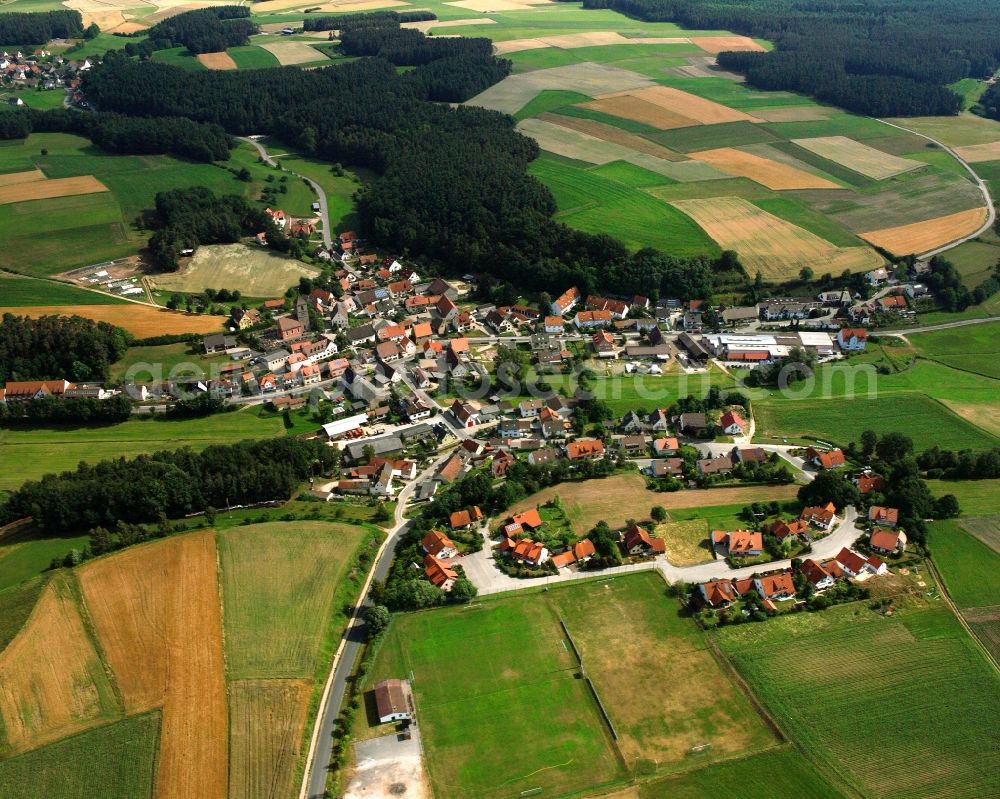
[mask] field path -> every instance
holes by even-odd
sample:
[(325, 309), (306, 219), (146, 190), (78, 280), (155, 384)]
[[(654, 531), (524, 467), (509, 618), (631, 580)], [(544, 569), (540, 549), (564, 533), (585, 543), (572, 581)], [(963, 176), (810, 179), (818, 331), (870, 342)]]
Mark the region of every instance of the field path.
[(919, 255), (920, 259), (926, 259), (954, 248), (976, 238), (984, 232), (992, 227), (996, 219), (996, 214), (992, 199), (987, 185), (964, 158), (955, 149), (932, 137), (883, 119), (876, 120), (889, 126), (922, 138), (935, 144), (951, 155), (969, 172), (984, 198), (987, 211), (987, 219), (979, 229), (948, 244)]
[(328, 250), (332, 249), (332, 232), (330, 228), (327, 198), (325, 192), (320, 185), (308, 177), (299, 174), (285, 168), (272, 158), (262, 144), (254, 139), (247, 137), (238, 137), (253, 146), (267, 165), (279, 168), (306, 181), (318, 196), (320, 207), (320, 215), (322, 223), (322, 233), (324, 245)]

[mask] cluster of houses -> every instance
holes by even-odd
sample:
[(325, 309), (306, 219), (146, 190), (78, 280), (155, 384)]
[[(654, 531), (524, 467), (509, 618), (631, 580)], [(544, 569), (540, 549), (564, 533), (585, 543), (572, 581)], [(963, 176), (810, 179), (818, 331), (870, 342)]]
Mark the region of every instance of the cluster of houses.
[(64, 379), (55, 380), (27, 381), (8, 381), (4, 386), (0, 387), (0, 403), (16, 403), (51, 398), (63, 399), (84, 398), (103, 400), (107, 399), (118, 394), (117, 390), (105, 388), (99, 384), (73, 383)]
[[(780, 603), (796, 599), (797, 592), (791, 569), (784, 569), (773, 572), (741, 578), (714, 579), (698, 584), (697, 597), (703, 606), (714, 609), (723, 609), (731, 607), (752, 591), (756, 593), (768, 612), (777, 612)], [(817, 594), (833, 586), (838, 579), (852, 578), (858, 581), (863, 581), (873, 576), (887, 574), (888, 568), (884, 561), (874, 555), (865, 556), (845, 547), (833, 558), (820, 562), (813, 559), (803, 559), (800, 569), (806, 580)]]
[[(271, 219), (276, 228), (290, 238), (296, 238), (303, 239), (308, 241), (316, 232), (317, 217), (303, 218), (290, 216), (281, 209), (273, 209), (269, 207), (264, 210)], [(263, 247), (268, 245), (265, 232), (258, 232), (255, 237), (256, 242)], [(318, 203), (313, 203), (314, 210), (319, 210)]]
[[(69, 59), (44, 49), (39, 49), (29, 53), (18, 51), (4, 51), (0, 56), (0, 88), (52, 90), (69, 89), (73, 91), (71, 102), (82, 102), (82, 95), (79, 91), (81, 75), (93, 67), (92, 59)], [(15, 106), (25, 105), (22, 98), (15, 94), (6, 99), (7, 104)]]

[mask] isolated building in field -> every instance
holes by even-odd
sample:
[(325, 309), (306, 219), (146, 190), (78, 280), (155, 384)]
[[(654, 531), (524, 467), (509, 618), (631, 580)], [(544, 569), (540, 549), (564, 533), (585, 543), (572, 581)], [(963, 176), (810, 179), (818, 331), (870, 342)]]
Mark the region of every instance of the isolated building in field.
[(385, 723), (402, 720), (408, 720), (412, 718), (412, 697), (408, 682), (397, 679), (387, 679), (375, 685), (374, 690), (378, 714), (380, 723)]

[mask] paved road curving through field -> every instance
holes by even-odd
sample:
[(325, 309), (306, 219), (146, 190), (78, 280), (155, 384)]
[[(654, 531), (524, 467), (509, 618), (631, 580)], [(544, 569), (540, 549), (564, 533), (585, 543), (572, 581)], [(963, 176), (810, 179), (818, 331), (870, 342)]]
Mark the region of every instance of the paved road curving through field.
[(238, 137), (243, 141), (247, 142), (255, 148), (265, 164), (281, 169), (304, 180), (313, 190), (317, 195), (320, 207), (319, 213), (322, 223), (322, 234), (324, 245), (328, 250), (332, 248), (332, 234), (330, 227), (327, 198), (325, 192), (321, 186), (312, 179), (288, 169), (276, 161), (269, 154), (261, 143), (250, 137)]

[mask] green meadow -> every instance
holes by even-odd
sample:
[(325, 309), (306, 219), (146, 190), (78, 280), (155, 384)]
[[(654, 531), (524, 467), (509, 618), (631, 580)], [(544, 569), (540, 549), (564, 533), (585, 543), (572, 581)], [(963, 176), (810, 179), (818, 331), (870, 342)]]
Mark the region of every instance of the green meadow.
[(98, 305), (121, 304), (127, 301), (100, 292), (88, 291), (63, 283), (26, 277), (17, 274), (0, 272), (0, 305), (5, 307), (45, 305)]

